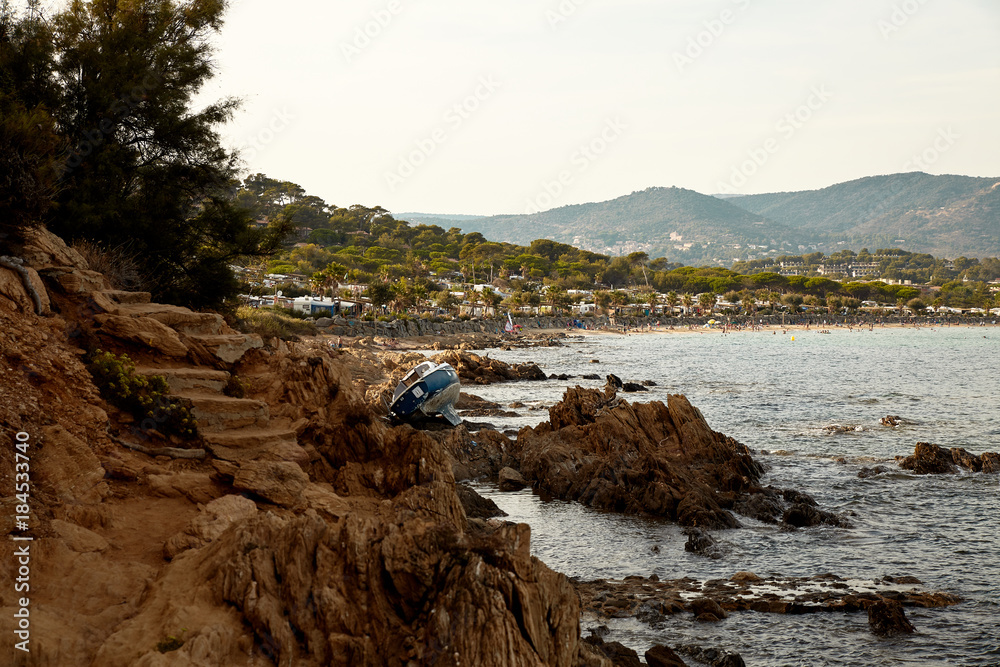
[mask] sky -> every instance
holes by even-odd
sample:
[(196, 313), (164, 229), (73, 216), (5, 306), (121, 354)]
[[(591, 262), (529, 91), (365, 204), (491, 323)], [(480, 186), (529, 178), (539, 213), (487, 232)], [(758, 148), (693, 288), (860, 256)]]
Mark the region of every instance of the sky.
[(217, 74), (201, 93), (200, 101), (235, 95), (244, 101), (241, 111), (222, 131), (227, 146), (241, 149), (247, 172), (295, 182), (334, 206), (381, 205), (393, 212), (485, 215), (532, 212), (577, 203), (607, 200), (653, 186), (677, 186), (708, 194), (743, 194), (814, 189), (866, 176), (910, 171), (1000, 177), (1000, 3), (995, 0), (653, 0), (359, 0), (331, 2), (316, 0), (232, 0), (224, 27), (215, 41)]

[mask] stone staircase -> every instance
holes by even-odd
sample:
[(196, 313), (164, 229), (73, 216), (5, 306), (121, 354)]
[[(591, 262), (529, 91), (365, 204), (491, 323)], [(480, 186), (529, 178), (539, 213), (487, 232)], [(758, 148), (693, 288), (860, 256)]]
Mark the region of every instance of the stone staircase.
[[(170, 389), (170, 395), (189, 402), (205, 447), (215, 458), (240, 464), (256, 461), (280, 461), (305, 462), (309, 457), (298, 443), (295, 432), (285, 420), (272, 420), (268, 404), (260, 400), (228, 396), (225, 392), (231, 380), (230, 368), (249, 350), (263, 346), (260, 336), (235, 333), (227, 327), (222, 317), (212, 313), (198, 313), (185, 308), (151, 302), (149, 294), (106, 290), (93, 293), (93, 299), (101, 313), (94, 320), (103, 326), (96, 331), (134, 346), (140, 346), (162, 359), (164, 364), (147, 363), (136, 368), (138, 375), (164, 377)], [(186, 353), (181, 355), (178, 343)]]

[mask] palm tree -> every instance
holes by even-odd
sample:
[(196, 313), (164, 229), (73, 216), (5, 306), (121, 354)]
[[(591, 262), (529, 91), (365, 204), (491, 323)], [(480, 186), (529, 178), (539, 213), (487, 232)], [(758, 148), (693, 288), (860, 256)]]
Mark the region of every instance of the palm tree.
[(707, 310), (710, 316), (717, 300), (717, 294), (713, 292), (706, 292), (698, 295), (698, 301), (703, 310)]
[(564, 289), (557, 285), (550, 285), (546, 291), (546, 298), (552, 309), (554, 315), (558, 314), (559, 310), (568, 302), (568, 295)]
[(670, 291), (666, 296), (666, 302), (670, 309), (670, 314), (672, 317), (673, 312), (679, 301), (679, 297), (675, 291)]
[(690, 315), (690, 313), (694, 303), (694, 299), (691, 294), (686, 294), (682, 296), (682, 301), (685, 315)]
[(496, 316), (496, 309), (503, 299), (498, 293), (489, 288), (485, 288), (483, 291), (483, 301), (490, 310), (492, 315)]

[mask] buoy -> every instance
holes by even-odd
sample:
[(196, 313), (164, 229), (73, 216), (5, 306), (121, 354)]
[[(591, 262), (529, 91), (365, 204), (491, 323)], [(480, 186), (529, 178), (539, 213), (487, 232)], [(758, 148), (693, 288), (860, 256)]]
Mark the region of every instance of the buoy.
[(794, 334), (791, 338), (791, 341), (794, 341), (795, 339)]

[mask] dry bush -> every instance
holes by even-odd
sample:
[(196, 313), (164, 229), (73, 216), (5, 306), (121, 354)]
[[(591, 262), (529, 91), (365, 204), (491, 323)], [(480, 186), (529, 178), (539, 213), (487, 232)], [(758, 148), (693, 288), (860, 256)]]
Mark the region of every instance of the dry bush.
[(130, 291), (153, 291), (155, 281), (151, 277), (143, 268), (142, 259), (137, 252), (133, 250), (131, 244), (124, 244), (108, 249), (92, 241), (78, 240), (71, 246), (84, 257), (91, 269), (105, 275), (115, 289)]

